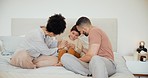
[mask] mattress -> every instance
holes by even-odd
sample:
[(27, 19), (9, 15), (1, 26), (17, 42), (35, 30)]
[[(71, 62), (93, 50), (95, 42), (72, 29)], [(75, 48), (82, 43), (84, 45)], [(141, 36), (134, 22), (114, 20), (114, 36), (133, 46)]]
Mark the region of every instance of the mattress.
[[(4, 56), (0, 55), (0, 78), (93, 78), (91, 77), (83, 76), (79, 74), (75, 74), (75, 73), (65, 69), (64, 67), (57, 66), (53, 66), (43, 67), (35, 69), (24, 69), (10, 65), (9, 62), (9, 60), (11, 56)], [(108, 78), (135, 78), (130, 74), (120, 72), (118, 73), (117, 71), (117, 73), (110, 77)]]

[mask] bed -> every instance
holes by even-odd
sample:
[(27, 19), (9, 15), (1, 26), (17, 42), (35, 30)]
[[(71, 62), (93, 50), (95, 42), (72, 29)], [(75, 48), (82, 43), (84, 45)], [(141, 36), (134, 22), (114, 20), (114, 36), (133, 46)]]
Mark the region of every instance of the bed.
[[(0, 59), (0, 78), (92, 78), (90, 77), (84, 76), (77, 74), (74, 73), (65, 69), (64, 67), (51, 66), (34, 69), (24, 69), (10, 65), (9, 62), (10, 59), (15, 50), (19, 44), (24, 38), (22, 36), (29, 31), (34, 28), (45, 25), (47, 20), (48, 19), (34, 18), (13, 18), (11, 28), (12, 36), (0, 36), (0, 39), (3, 44), (1, 44), (2, 49), (1, 47), (0, 52), (1, 50)], [(108, 78), (134, 78), (134, 77), (131, 72), (127, 69), (125, 62), (125, 60), (118, 54), (117, 49), (117, 19), (113, 18), (104, 19), (100, 18), (91, 18), (93, 25), (97, 25), (105, 31), (110, 38), (110, 40), (113, 46), (114, 55), (117, 68), (116, 73), (110, 77)], [(73, 18), (68, 18), (70, 19), (66, 19), (67, 25), (67, 27), (64, 33), (61, 35), (56, 38), (59, 39), (63, 36), (67, 35), (68, 31), (74, 24), (77, 19)], [(83, 47), (88, 47), (87, 44), (88, 44), (87, 37), (82, 37), (80, 38), (84, 41), (83, 43), (87, 45)], [(22, 29), (24, 30), (20, 30), (20, 28)]]

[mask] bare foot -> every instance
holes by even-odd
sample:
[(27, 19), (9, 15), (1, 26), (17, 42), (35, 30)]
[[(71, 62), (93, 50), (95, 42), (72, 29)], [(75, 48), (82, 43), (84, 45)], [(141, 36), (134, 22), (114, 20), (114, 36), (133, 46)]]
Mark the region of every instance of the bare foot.
[(60, 62), (54, 65), (55, 66), (62, 66), (64, 65)]

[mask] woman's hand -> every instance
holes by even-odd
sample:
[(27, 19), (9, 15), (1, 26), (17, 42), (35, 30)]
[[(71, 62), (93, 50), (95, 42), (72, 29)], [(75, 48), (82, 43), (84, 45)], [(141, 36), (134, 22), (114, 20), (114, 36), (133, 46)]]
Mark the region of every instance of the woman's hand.
[(67, 41), (63, 40), (60, 42), (59, 41), (58, 48), (59, 49), (63, 48), (69, 43)]

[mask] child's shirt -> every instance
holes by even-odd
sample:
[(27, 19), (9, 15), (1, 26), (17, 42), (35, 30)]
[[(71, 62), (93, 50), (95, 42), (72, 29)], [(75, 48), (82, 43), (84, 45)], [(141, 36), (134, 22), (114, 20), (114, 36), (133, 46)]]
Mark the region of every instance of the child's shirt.
[(80, 53), (81, 57), (82, 56), (84, 55), (83, 51), (82, 53), (83, 45), (80, 39), (79, 38), (75, 40), (71, 40), (69, 37), (70, 36), (64, 37), (63, 40), (69, 41), (67, 42), (75, 45), (75, 49), (74, 50), (79, 53)]

